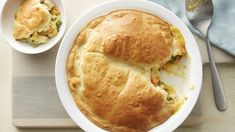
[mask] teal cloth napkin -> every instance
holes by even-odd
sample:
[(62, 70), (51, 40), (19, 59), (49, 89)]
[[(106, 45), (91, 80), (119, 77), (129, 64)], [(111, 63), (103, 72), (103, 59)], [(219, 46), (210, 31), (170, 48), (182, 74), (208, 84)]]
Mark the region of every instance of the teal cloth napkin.
[[(214, 13), (213, 20), (209, 33), (209, 38), (212, 44), (227, 52), (235, 57), (235, 0), (213, 0), (214, 9)], [(185, 11), (185, 0), (150, 0), (167, 8), (177, 15), (189, 28), (192, 32), (200, 36), (200, 35), (189, 23), (186, 18)]]

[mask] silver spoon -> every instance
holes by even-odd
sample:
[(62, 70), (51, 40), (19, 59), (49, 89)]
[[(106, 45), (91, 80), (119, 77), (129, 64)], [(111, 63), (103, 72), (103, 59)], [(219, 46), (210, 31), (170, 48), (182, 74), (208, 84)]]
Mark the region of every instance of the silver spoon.
[[(227, 109), (227, 103), (224, 92), (215, 63), (213, 56), (212, 49), (211, 51), (211, 46), (210, 42), (208, 38), (208, 31), (210, 27), (212, 18), (213, 16), (213, 5), (212, 0), (186, 0), (186, 15), (189, 21), (194, 28), (200, 33), (202, 38), (206, 41), (207, 50), (209, 58), (210, 64), (211, 73), (212, 79), (212, 85), (214, 93), (215, 103), (217, 107), (218, 110), (223, 111)], [(206, 32), (203, 32), (201, 27), (200, 27), (203, 22), (205, 26), (205, 21), (208, 22), (205, 29), (206, 29)]]

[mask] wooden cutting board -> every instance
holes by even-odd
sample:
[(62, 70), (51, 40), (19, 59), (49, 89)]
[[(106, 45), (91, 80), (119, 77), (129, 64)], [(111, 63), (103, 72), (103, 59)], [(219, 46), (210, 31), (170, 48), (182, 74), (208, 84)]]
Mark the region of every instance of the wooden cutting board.
[[(26, 127), (55, 128), (72, 128), (77, 127), (76, 125), (70, 118), (65, 111), (60, 101), (56, 90), (54, 74), (54, 69), (56, 54), (58, 47), (56, 47), (51, 50), (45, 53), (36, 55), (27, 55), (20, 53), (16, 51), (12, 51), (12, 70), (13, 74), (12, 83), (12, 101), (13, 115), (12, 120), (14, 125), (18, 127)], [(202, 124), (202, 115), (201, 111), (200, 102), (202, 98), (200, 97), (196, 106), (191, 114), (183, 124), (182, 126), (194, 126)], [(203, 85), (206, 87), (208, 85)], [(205, 73), (208, 74), (208, 72)]]

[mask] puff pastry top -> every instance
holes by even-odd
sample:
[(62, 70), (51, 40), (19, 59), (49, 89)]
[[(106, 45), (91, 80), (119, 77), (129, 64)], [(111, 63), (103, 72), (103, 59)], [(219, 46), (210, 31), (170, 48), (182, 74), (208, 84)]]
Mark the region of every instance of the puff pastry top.
[(150, 14), (135, 10), (118, 10), (97, 18), (89, 23), (78, 35), (70, 52), (67, 62), (67, 75), (69, 87), (76, 103), (80, 110), (93, 122), (99, 126), (110, 131), (146, 131), (168, 119), (179, 107), (180, 101), (176, 99), (168, 99), (169, 95), (175, 94), (174, 89), (163, 84), (159, 79), (158, 71), (161, 66), (170, 61), (172, 57), (181, 56), (186, 54), (184, 43), (182, 36), (179, 30), (158, 17)]
[[(55, 21), (53, 24), (53, 20), (58, 18), (59, 20), (59, 12), (52, 1), (48, 0), (25, 0), (20, 6), (17, 11), (15, 15), (15, 19), (13, 31), (13, 35), (16, 40), (23, 40), (30, 39), (26, 41), (33, 44), (34, 40), (36, 44), (44, 43), (49, 40), (47, 39), (53, 37), (57, 34), (57, 27)], [(28, 38), (32, 37), (31, 38), (31, 39)]]

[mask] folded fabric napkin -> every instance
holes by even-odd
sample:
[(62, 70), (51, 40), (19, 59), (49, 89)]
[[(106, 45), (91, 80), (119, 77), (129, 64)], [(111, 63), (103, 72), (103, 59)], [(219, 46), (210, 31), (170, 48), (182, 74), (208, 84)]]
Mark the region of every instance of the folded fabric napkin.
[[(235, 57), (235, 41), (232, 39), (235, 39), (235, 0), (213, 0), (214, 10), (213, 22), (209, 31), (209, 38), (212, 44), (220, 48), (229, 53)], [(187, 20), (185, 12), (185, 0), (149, 0), (161, 5), (170, 10), (178, 16), (189, 28), (192, 32), (200, 36), (198, 32), (191, 26)]]

